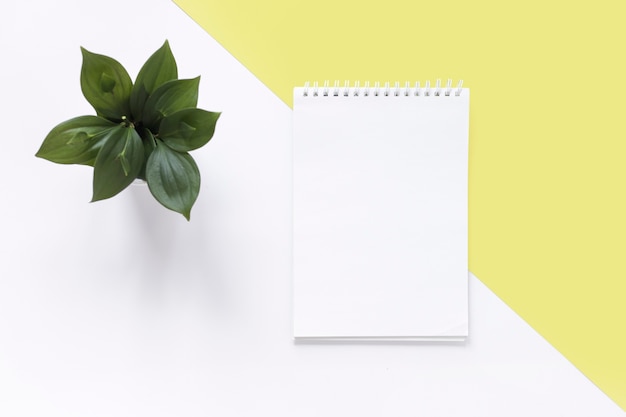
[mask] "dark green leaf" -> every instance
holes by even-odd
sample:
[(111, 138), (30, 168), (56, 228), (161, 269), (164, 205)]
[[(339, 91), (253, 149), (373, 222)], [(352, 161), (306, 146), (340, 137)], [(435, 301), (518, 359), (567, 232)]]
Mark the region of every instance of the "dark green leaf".
[(143, 109), (148, 96), (154, 92), (156, 88), (168, 81), (177, 79), (177, 67), (175, 59), (170, 49), (168, 41), (166, 41), (161, 48), (160, 48), (148, 59), (139, 72), (131, 92), (130, 99), (130, 105), (134, 120), (142, 120)]
[(196, 163), (189, 154), (176, 152), (157, 140), (157, 147), (151, 154), (146, 166), (146, 177), (150, 191), (157, 200), (165, 207), (181, 214), (188, 220), (190, 219), (190, 211), (199, 194), (200, 186), (200, 174)]
[(118, 125), (103, 118), (95, 116), (81, 116), (63, 122), (53, 128), (44, 140), (36, 156), (58, 163), (65, 164), (76, 164), (93, 165), (107, 132)]
[(121, 125), (108, 131), (105, 141), (96, 159), (94, 167), (93, 190), (92, 202), (112, 197), (122, 191), (136, 178), (140, 171), (144, 160), (144, 149), (141, 138), (134, 128)]
[(125, 116), (130, 118), (130, 112), (129, 99), (132, 86), (132, 82), (127, 72), (119, 62), (107, 56), (92, 53), (81, 47), (83, 59), (80, 81), (83, 94), (89, 103), (92, 105), (99, 115), (111, 120), (120, 120)]
[(141, 168), (139, 175), (138, 173), (138, 178), (145, 180), (146, 178), (146, 165), (150, 155), (156, 147), (156, 140), (150, 130), (143, 127), (139, 132), (142, 139), (143, 144), (144, 148), (144, 161), (142, 165), (142, 170)]
[(145, 125), (155, 132), (158, 131), (158, 126), (162, 118), (182, 109), (197, 107), (198, 91), (200, 77), (192, 79), (176, 80), (168, 81), (156, 89), (149, 97), (146, 102), (143, 112), (143, 117)]
[(203, 146), (212, 138), (220, 113), (194, 108), (181, 110), (163, 118), (159, 130), (159, 137), (171, 148), (180, 152), (184, 152), (193, 150)]

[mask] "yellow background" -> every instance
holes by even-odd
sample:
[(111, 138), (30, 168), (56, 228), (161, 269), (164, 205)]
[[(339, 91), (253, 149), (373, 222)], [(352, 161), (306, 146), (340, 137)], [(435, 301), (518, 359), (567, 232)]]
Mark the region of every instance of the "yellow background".
[(483, 0), (467, 1), (314, 1), (280, 0), (260, 1), (175, 0), (179, 5), (290, 106), (293, 86), (309, 81), (339, 80), (390, 81), (462, 80), (472, 90), (470, 148), (470, 270), (625, 410), (626, 408), (626, 45), (626, 2), (602, 0), (591, 2), (540, 1), (508, 2)]

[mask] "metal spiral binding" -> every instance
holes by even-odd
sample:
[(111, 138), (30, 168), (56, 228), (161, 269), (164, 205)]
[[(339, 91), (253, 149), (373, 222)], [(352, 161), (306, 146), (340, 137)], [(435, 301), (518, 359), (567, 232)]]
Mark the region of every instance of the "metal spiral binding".
[(423, 88), (418, 80), (412, 88), (410, 82), (406, 81), (402, 89), (399, 82), (395, 82), (392, 88), (389, 82), (385, 82), (384, 86), (381, 89), (380, 82), (375, 82), (373, 88), (370, 88), (370, 83), (366, 81), (363, 87), (360, 86), (360, 82), (356, 81), (353, 87), (350, 87), (350, 82), (346, 80), (342, 88), (340, 82), (336, 79), (331, 89), (329, 80), (324, 81), (323, 87), (319, 87), (318, 82), (313, 82), (312, 88), (308, 80), (305, 84), (303, 90), (303, 96), (333, 96), (337, 97), (342, 96), (347, 97), (351, 94), (354, 96), (412, 96), (452, 96), (461, 96), (462, 90), (463, 80), (460, 80), (455, 88), (452, 87), (452, 80), (448, 79), (445, 87), (442, 87), (440, 79), (436, 79), (434, 89), (431, 85), (430, 81), (426, 81)]

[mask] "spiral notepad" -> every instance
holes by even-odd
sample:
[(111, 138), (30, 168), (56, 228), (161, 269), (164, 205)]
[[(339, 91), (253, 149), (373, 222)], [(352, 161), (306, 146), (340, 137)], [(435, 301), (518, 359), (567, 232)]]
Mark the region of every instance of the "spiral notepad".
[(307, 85), (294, 88), (293, 132), (294, 148), (293, 186), (294, 200), (294, 335), (297, 339), (362, 340), (463, 340), (468, 334), (467, 184), (468, 164), (469, 89), (448, 82), (444, 87), (438, 80), (432, 87), (430, 83), (382, 84)]

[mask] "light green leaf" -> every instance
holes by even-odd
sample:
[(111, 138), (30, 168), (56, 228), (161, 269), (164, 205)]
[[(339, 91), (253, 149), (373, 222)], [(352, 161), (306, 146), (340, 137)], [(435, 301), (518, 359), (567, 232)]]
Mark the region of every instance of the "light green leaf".
[(132, 86), (132, 82), (127, 72), (119, 62), (107, 56), (92, 53), (81, 47), (83, 60), (80, 79), (82, 92), (86, 99), (94, 108), (98, 114), (108, 119), (116, 121), (122, 120), (123, 116), (130, 117), (130, 112), (129, 99)]
[(106, 134), (111, 129), (118, 125), (101, 117), (93, 116), (80, 116), (63, 122), (53, 128), (44, 140), (36, 155), (37, 156), (53, 162), (64, 164), (83, 164), (92, 166), (101, 147)]
[(181, 110), (163, 118), (159, 130), (159, 136), (161, 140), (171, 148), (177, 151), (182, 152), (190, 151), (204, 146), (213, 136), (216, 124), (221, 113), (194, 108)]
[(96, 159), (94, 166), (93, 189), (93, 201), (101, 200), (115, 196), (124, 189), (136, 178), (140, 171), (144, 160), (144, 149), (141, 138), (134, 128), (120, 125), (108, 131), (103, 145)]
[(158, 132), (159, 124), (162, 118), (182, 109), (197, 107), (199, 80), (200, 82), (200, 76), (193, 79), (172, 80), (165, 83), (156, 89), (149, 97), (146, 102), (143, 112), (143, 118), (144, 124), (154, 132)]
[(169, 44), (166, 40), (162, 47), (157, 50), (145, 63), (138, 74), (130, 95), (130, 107), (135, 121), (142, 120), (144, 105), (149, 95), (153, 93), (156, 88), (168, 81), (177, 79), (178, 75), (176, 62), (169, 46)]
[(190, 211), (197, 198), (200, 188), (200, 174), (196, 163), (189, 154), (177, 152), (166, 146), (161, 142), (157, 140), (157, 146), (148, 159), (146, 167), (146, 177), (149, 188), (154, 197), (165, 207), (181, 214), (188, 220), (190, 219)]

